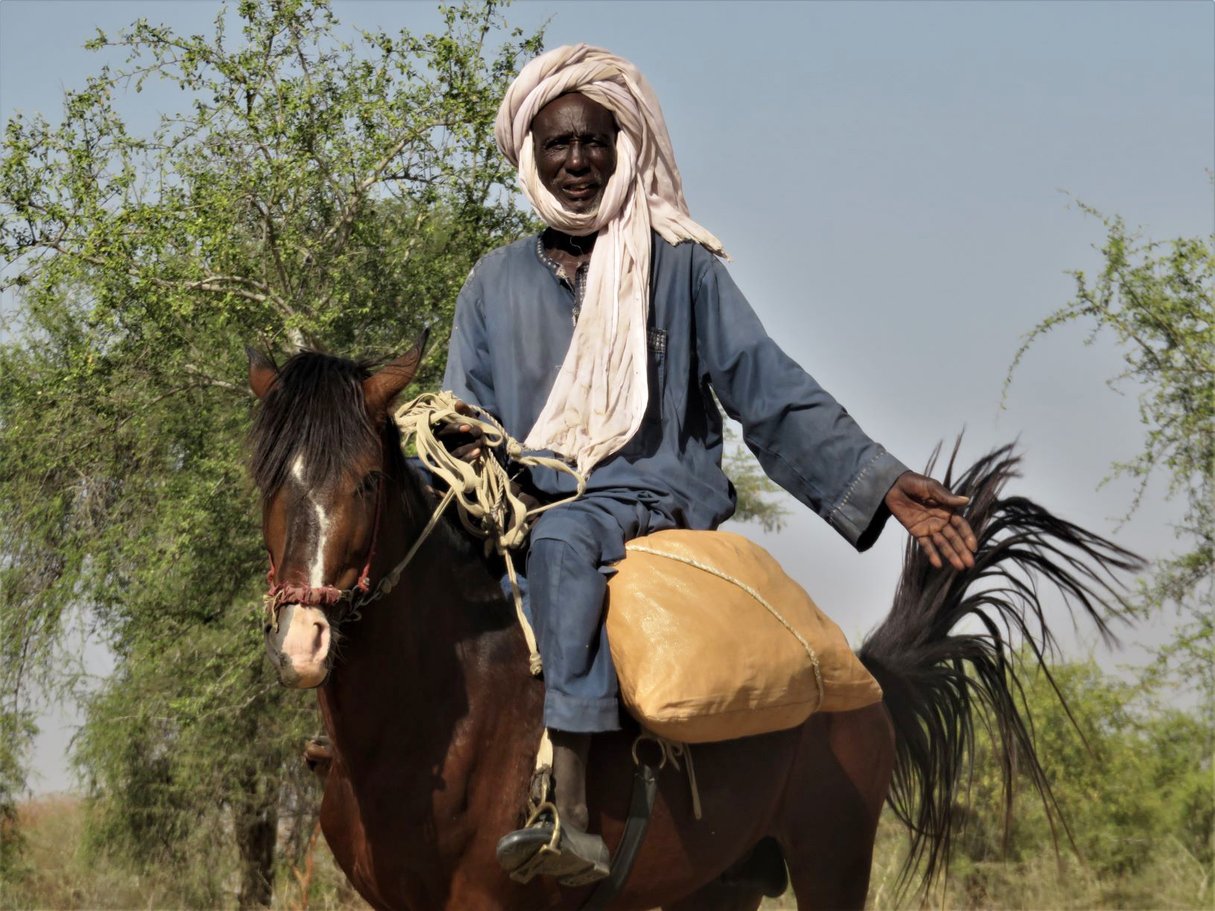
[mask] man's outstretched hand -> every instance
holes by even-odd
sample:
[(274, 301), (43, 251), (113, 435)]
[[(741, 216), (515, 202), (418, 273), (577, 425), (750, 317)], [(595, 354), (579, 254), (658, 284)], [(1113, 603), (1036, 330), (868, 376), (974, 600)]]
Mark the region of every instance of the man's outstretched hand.
[(899, 477), (886, 495), (885, 502), (891, 513), (918, 542), (933, 566), (938, 569), (943, 567), (942, 556), (958, 571), (974, 566), (973, 555), (978, 546), (976, 537), (968, 522), (958, 511), (969, 502), (967, 497), (954, 495), (940, 483), (926, 476), (908, 471)]

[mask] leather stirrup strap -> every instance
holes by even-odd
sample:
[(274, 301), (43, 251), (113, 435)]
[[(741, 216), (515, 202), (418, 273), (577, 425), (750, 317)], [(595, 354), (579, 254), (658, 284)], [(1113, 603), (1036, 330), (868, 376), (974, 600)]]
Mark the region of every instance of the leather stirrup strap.
[(611, 861), (611, 869), (608, 877), (602, 880), (581, 907), (581, 911), (602, 911), (617, 897), (627, 882), (648, 828), (657, 791), (657, 776), (655, 767), (640, 761), (635, 768), (629, 813), (620, 842)]

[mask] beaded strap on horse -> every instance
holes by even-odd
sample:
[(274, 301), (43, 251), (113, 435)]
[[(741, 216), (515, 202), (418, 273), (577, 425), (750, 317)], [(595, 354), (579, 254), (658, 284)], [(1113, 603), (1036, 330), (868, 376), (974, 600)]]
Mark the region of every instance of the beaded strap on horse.
[[(530, 672), (538, 676), (542, 667), (533, 631), (525, 616), (511, 552), (523, 544), (534, 520), (542, 512), (580, 497), (585, 489), (585, 478), (561, 459), (526, 454), (523, 449), (490, 414), (474, 406), (475, 414), (465, 414), (456, 409), (461, 402), (450, 392), (424, 393), (397, 410), (394, 416), (406, 441), (413, 437), (418, 458), (427, 469), (447, 484), (448, 490), (415, 546), (415, 550), (454, 499), (462, 525), (471, 533), (486, 540), (486, 553), (495, 552), (503, 556), (511, 583), (517, 615), (530, 651)], [(577, 492), (570, 497), (531, 509), (511, 491), (511, 479), (505, 466), (491, 450), (501, 449), (508, 460), (522, 467), (547, 467), (570, 474), (577, 482)], [(483, 442), (480, 454), (470, 463), (454, 457), (436, 435), (434, 428), (447, 425), (467, 425), (480, 429)], [(381, 582), (391, 588), (404, 564), (412, 557), (413, 549), (399, 568)]]

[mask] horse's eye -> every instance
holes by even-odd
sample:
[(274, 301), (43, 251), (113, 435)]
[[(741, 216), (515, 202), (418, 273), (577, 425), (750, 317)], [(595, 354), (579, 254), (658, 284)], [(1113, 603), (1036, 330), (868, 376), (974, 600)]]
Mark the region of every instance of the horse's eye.
[(378, 477), (377, 473), (371, 473), (362, 478), (355, 491), (356, 495), (363, 496), (368, 494), (374, 492)]

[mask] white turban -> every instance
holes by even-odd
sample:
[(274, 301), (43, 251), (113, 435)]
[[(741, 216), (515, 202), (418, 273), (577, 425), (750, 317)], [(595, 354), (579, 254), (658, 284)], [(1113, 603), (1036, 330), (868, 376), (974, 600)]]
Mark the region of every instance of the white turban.
[[(585, 294), (569, 350), (546, 403), (525, 441), (528, 448), (552, 450), (573, 461), (584, 474), (625, 445), (639, 428), (648, 400), (646, 333), (650, 291), (651, 228), (672, 244), (690, 239), (723, 256), (719, 240), (690, 218), (663, 116), (652, 88), (632, 63), (601, 49), (582, 44), (555, 48), (526, 65), (506, 93), (496, 118), (495, 135), (500, 150), (518, 169), (522, 190), (545, 224), (570, 235), (581, 236), (599, 233), (590, 261)], [(567, 209), (542, 185), (536, 166), (530, 125), (538, 112), (559, 95), (577, 92), (611, 110), (619, 127), (616, 143), (616, 168), (594, 213), (574, 213)]]

